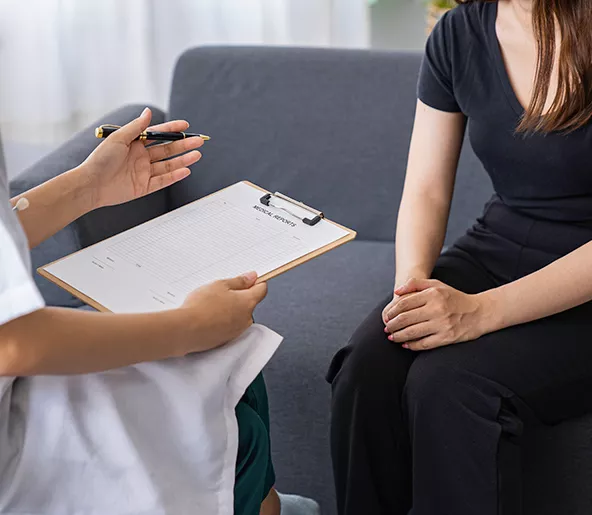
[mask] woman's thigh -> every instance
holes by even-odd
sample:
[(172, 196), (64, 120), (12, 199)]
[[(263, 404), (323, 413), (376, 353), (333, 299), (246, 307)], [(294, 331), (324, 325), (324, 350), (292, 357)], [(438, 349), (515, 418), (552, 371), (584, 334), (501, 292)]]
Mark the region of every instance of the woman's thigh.
[[(440, 348), (418, 354), (411, 371), (411, 379), (416, 382), (439, 373), (450, 374), (451, 370), (474, 374), (490, 380), (509, 390), (527, 404), (542, 421), (552, 423), (592, 411), (592, 354), (592, 303), (588, 303), (562, 313), (532, 322), (511, 327), (485, 335), (474, 341)], [(451, 251), (440, 257), (433, 273), (434, 278), (467, 293), (476, 293), (499, 286), (496, 279), (469, 253), (453, 247)], [(512, 267), (510, 258), (507, 263), (498, 263), (502, 267)]]
[(385, 326), (382, 320), (382, 311), (392, 297), (382, 300), (358, 327), (346, 346), (335, 355), (329, 368), (327, 379), (333, 386), (334, 402), (341, 402), (345, 397), (351, 401), (355, 398), (362, 402), (367, 409), (380, 410), (394, 403), (396, 398), (400, 396), (403, 390), (408, 370), (415, 357), (400, 346), (389, 341), (384, 330)]
[(468, 373), (488, 379), (506, 388), (529, 406), (540, 420), (547, 423), (554, 423), (592, 411), (592, 337), (592, 302), (557, 315), (529, 323), (511, 327), (485, 335), (474, 341), (440, 348), (419, 354), (414, 364), (414, 378), (431, 375), (430, 371), (456, 370), (464, 374)]
[[(417, 355), (388, 340), (382, 316), (383, 309), (392, 299), (392, 295), (383, 299), (367, 317), (357, 329), (346, 346), (337, 353), (332, 362), (327, 377), (329, 382), (334, 383), (336, 379), (343, 379), (358, 390), (362, 388), (370, 394), (375, 390), (384, 390), (385, 385), (400, 391), (403, 387), (409, 368)], [(439, 258), (432, 277), (467, 293), (477, 293), (496, 286), (495, 281), (479, 263), (466, 252), (456, 248), (453, 248)]]
[[(474, 341), (440, 348), (418, 354), (411, 371), (411, 379), (416, 382), (439, 373), (450, 374), (451, 370), (478, 375), (490, 380), (509, 390), (527, 404), (543, 422), (553, 423), (592, 411), (592, 354), (592, 303), (587, 303), (565, 312), (529, 323), (511, 327), (485, 335)], [(432, 277), (466, 293), (476, 293), (499, 286), (497, 281), (471, 254), (454, 247), (439, 258)], [(508, 259), (507, 263), (498, 263), (502, 267), (512, 267), (512, 260)]]
[[(553, 316), (491, 333), (471, 342), (444, 347), (421, 353), (414, 353), (389, 342), (385, 336), (381, 315), (382, 309), (390, 299), (384, 299), (359, 327), (347, 346), (336, 354), (327, 377), (332, 382), (341, 375), (342, 382), (373, 397), (386, 386), (399, 391), (408, 374), (409, 368), (435, 371), (454, 370), (476, 374), (505, 387), (527, 404), (543, 422), (553, 423), (592, 411), (592, 338), (592, 302)], [(499, 286), (498, 282), (472, 255), (458, 248), (453, 248), (438, 259), (432, 277), (464, 292), (474, 294)], [(421, 380), (423, 373), (413, 373), (413, 380)]]

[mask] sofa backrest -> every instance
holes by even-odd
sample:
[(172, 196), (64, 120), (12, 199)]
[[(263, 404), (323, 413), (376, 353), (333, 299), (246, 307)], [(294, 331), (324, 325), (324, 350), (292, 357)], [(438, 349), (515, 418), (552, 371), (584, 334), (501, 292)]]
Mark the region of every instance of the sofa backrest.
[[(403, 183), (416, 99), (416, 84), (421, 55), (414, 53), (263, 47), (205, 47), (188, 50), (178, 61), (173, 80), (169, 117), (189, 119), (193, 131), (209, 134), (213, 139), (204, 146), (202, 161), (194, 167), (192, 176), (170, 190), (170, 203), (176, 207), (240, 180), (248, 179), (269, 190), (282, 192), (325, 212), (327, 216), (358, 231), (359, 239), (392, 241)], [(470, 150), (465, 150), (459, 171), (458, 184), (449, 231), (451, 237), (460, 234), (478, 213), (491, 191), (490, 183)]]

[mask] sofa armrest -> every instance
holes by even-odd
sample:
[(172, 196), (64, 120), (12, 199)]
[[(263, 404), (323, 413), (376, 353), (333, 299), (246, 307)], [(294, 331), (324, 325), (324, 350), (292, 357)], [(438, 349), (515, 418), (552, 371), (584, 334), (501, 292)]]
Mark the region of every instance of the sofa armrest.
[[(166, 191), (160, 191), (124, 205), (105, 208), (90, 213), (71, 224), (32, 250), (32, 260), (34, 269), (143, 222), (166, 212), (168, 205)], [(114, 111), (77, 134), (65, 143), (15, 178), (10, 184), (11, 196), (20, 194), (68, 170), (80, 165), (99, 143), (94, 134), (94, 128), (100, 124), (109, 123), (122, 125), (139, 115), (145, 106), (131, 105)], [(67, 292), (34, 273), (35, 280), (48, 305), (71, 307), (81, 306), (82, 302), (72, 296)], [(153, 123), (162, 123), (165, 119), (165, 113), (153, 107)]]

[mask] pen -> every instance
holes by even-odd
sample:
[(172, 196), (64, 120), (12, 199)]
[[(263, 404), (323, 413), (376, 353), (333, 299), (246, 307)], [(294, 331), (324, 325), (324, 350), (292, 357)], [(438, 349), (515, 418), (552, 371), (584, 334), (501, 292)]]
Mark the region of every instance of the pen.
[[(192, 137), (199, 137), (206, 141), (212, 139), (206, 135), (184, 132), (170, 132), (148, 131), (144, 131), (135, 139), (142, 141), (150, 140), (157, 141), (173, 141), (180, 140)], [(121, 128), (120, 126), (108, 124), (99, 126), (95, 130), (95, 136), (98, 138), (105, 138), (116, 131)]]
[(24, 197), (21, 197), (16, 203), (12, 209), (12, 211), (21, 211), (21, 212), (25, 210), (29, 207), (30, 204), (28, 199)]

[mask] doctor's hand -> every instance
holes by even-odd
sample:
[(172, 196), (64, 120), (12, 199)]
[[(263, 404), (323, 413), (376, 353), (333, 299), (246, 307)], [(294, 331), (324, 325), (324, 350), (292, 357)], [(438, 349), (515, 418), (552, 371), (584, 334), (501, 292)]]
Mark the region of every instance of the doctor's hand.
[[(171, 185), (187, 177), (190, 173), (189, 167), (201, 158), (201, 153), (195, 150), (203, 144), (203, 140), (197, 136), (157, 146), (147, 148), (144, 142), (134, 140), (145, 130), (173, 132), (185, 131), (189, 126), (188, 122), (180, 120), (172, 121), (149, 128), (152, 113), (147, 107), (140, 116), (106, 138), (92, 153), (80, 167), (84, 182), (90, 187), (91, 209), (128, 202)], [(189, 151), (183, 155), (177, 155)]]
[(414, 351), (427, 350), (446, 345), (474, 340), (486, 332), (484, 327), (488, 309), (481, 296), (466, 294), (436, 280), (427, 280), (410, 279), (407, 283), (395, 290), (395, 299), (385, 310), (383, 314), (385, 323), (385, 332), (389, 334), (390, 340)]
[(188, 327), (195, 332), (196, 337), (195, 344), (199, 347), (192, 352), (208, 350), (222, 345), (238, 337), (253, 324), (253, 312), (256, 307), (265, 297), (267, 293), (267, 283), (256, 284), (257, 276), (256, 272), (251, 272), (232, 279), (218, 281), (198, 289), (189, 295), (180, 309), (185, 311), (189, 317)]

